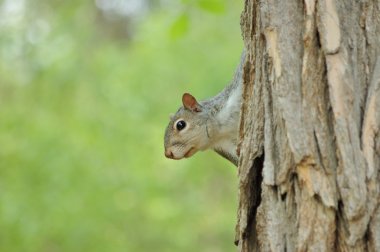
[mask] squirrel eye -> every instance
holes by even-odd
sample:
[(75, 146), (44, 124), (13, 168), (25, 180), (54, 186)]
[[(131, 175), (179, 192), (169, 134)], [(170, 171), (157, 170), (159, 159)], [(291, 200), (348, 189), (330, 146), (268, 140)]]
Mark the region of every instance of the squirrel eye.
[(181, 120), (177, 122), (176, 125), (177, 130), (180, 131), (186, 127), (186, 122), (182, 120)]

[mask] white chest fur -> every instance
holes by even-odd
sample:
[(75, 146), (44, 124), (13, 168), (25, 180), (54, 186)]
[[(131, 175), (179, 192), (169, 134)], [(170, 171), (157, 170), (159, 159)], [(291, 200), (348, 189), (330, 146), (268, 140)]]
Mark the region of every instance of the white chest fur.
[(221, 123), (229, 122), (227, 121), (231, 120), (231, 117), (236, 117), (236, 113), (239, 113), (241, 105), (242, 89), (243, 88), (239, 85), (236, 89), (232, 90), (232, 92), (229, 96), (225, 104), (221, 110), (219, 112), (217, 116), (217, 120)]

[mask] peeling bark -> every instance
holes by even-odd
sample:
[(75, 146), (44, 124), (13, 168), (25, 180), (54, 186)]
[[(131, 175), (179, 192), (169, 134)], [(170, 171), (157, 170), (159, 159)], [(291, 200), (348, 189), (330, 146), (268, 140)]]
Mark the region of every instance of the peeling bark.
[(380, 2), (376, 0), (350, 1), (344, 0), (262, 1), (246, 0), (241, 19), (241, 25), (247, 56), (243, 74), (244, 90), (240, 129), (239, 192), (239, 204), (236, 234), (236, 242), (240, 251), (380, 251)]

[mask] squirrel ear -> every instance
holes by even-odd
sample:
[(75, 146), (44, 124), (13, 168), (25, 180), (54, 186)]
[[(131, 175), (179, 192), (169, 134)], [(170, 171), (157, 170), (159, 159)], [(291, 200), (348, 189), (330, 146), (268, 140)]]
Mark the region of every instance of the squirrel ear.
[(201, 106), (197, 101), (192, 95), (188, 93), (184, 93), (182, 97), (182, 101), (183, 105), (185, 108), (190, 110), (194, 112), (201, 112)]

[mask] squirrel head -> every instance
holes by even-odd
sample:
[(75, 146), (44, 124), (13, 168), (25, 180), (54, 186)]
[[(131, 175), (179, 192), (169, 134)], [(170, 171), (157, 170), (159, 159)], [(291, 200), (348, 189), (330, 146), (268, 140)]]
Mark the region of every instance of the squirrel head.
[(177, 159), (188, 158), (200, 150), (205, 150), (208, 146), (208, 136), (207, 129), (208, 113), (197, 101), (191, 94), (185, 93), (182, 97), (183, 106), (179, 108), (175, 115), (171, 116), (170, 121), (166, 129), (164, 140), (165, 156), (172, 159)]

